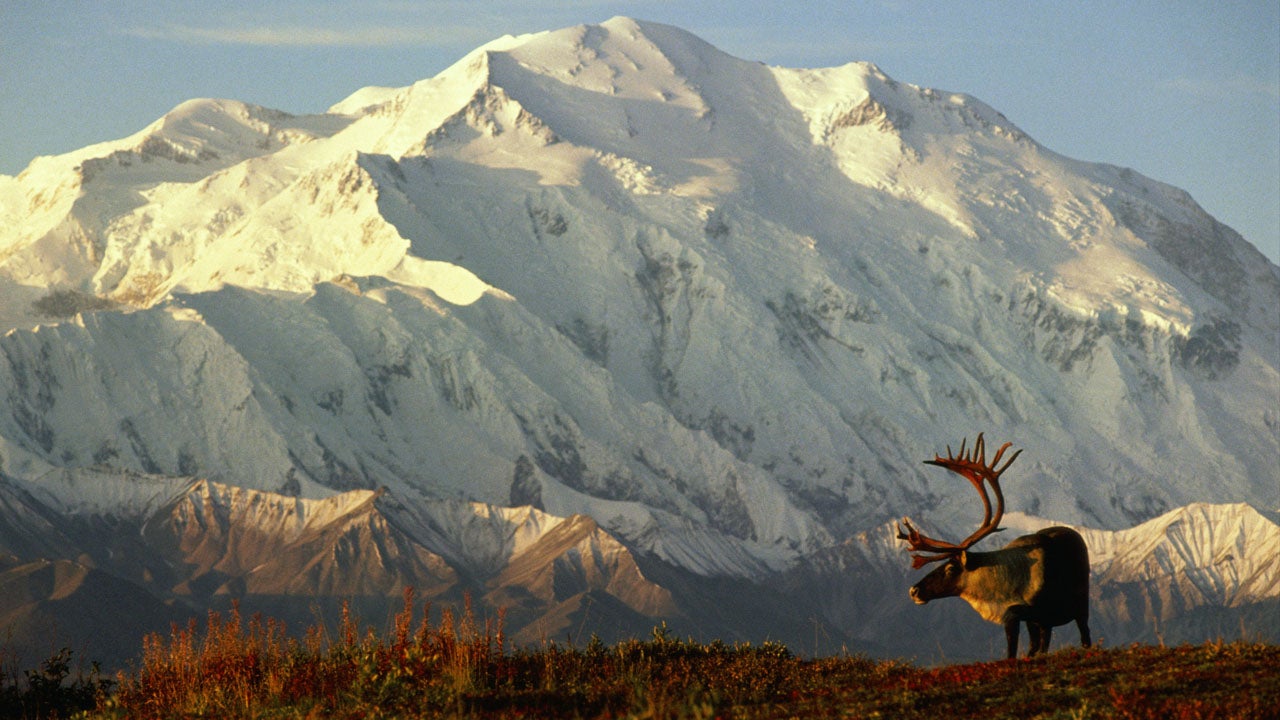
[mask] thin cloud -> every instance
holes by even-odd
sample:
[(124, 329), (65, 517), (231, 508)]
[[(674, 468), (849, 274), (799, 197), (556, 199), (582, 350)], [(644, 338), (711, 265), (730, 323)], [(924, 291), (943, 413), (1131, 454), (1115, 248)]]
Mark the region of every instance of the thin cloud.
[(403, 26), (372, 26), (334, 29), (324, 27), (298, 26), (202, 27), (172, 24), (156, 27), (137, 27), (124, 30), (124, 34), (137, 38), (189, 44), (216, 45), (240, 45), (282, 47), (387, 47), (433, 45), (477, 38), (487, 38), (487, 34), (477, 29), (448, 26), (411, 27)]
[[(354, 20), (347, 5), (327, 2), (286, 2), (271, 6), (269, 17), (262, 9), (244, 10), (217, 18), (207, 17), (194, 21), (164, 22), (155, 18), (120, 29), (121, 34), (135, 38), (194, 45), (231, 45), (277, 47), (407, 47), (432, 45), (475, 46), (495, 38), (494, 28), (503, 26), (514, 17), (535, 18), (550, 8), (562, 13), (568, 8), (606, 7), (615, 0), (541, 0), (515, 4), (510, 8), (501, 3), (493, 7), (470, 0), (432, 0), (427, 2), (400, 0), (381, 0), (364, 5), (360, 15), (365, 21)], [(443, 17), (452, 18), (452, 22), (438, 23), (432, 20)]]

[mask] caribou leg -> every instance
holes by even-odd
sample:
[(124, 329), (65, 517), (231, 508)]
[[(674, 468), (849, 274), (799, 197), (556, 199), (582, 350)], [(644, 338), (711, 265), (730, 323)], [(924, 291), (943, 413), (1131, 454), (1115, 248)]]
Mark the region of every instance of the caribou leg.
[(1007, 659), (1016, 659), (1019, 640), (1019, 636), (1021, 620), (1018, 613), (1011, 609), (1004, 614), (1003, 625), (1005, 632), (1007, 644)]
[(1081, 646), (1087, 648), (1091, 647), (1091, 636), (1088, 622), (1087, 613), (1076, 618), (1076, 623), (1080, 636)]
[(1026, 624), (1029, 637), (1029, 644), (1027, 657), (1031, 657), (1035, 655), (1039, 652), (1043, 630), (1042, 626), (1034, 622), (1028, 621)]
[(1040, 626), (1041, 630), (1039, 646), (1037, 652), (1040, 653), (1048, 653), (1052, 632), (1052, 626), (1045, 624)]

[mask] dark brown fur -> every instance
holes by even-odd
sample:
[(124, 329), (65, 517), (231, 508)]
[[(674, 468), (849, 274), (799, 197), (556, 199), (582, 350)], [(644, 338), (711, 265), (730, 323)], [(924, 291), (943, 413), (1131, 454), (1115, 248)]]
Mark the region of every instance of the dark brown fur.
[(989, 552), (961, 552), (931, 572), (910, 589), (911, 598), (920, 605), (937, 598), (958, 596), (964, 599), (987, 620), (1004, 625), (1009, 658), (1016, 658), (1019, 639), (1019, 623), (1026, 622), (1030, 639), (1029, 656), (1048, 650), (1053, 627), (1074, 621), (1079, 629), (1082, 647), (1091, 647), (1088, 623), (1089, 575), (1088, 551), (1081, 535), (1068, 527), (1050, 527), (1033, 534), (1017, 538), (1000, 550)]

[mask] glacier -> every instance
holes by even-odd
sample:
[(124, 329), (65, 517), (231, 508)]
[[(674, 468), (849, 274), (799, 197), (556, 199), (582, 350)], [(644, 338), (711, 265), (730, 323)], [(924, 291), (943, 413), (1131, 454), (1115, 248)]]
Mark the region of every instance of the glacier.
[[(1005, 485), (1012, 515), (1090, 528), (1096, 574), (1138, 618), (1115, 623), (1131, 638), (1199, 609), (1276, 602), (1274, 534), (1251, 530), (1235, 555), (1269, 557), (1238, 596), (1204, 590), (1193, 602), (1183, 589), (1223, 586), (1198, 560), (1157, 581), (1156, 540), (1113, 539), (1181, 511), (1201, 546), (1280, 509), (1280, 269), (1181, 190), (1123, 168), (1068, 159), (1035, 142), (995, 109), (968, 95), (899, 83), (866, 61), (825, 69), (776, 68), (730, 56), (678, 28), (618, 17), (602, 23), (495, 40), (409, 88), (362, 88), (321, 115), (298, 116), (231, 100), (190, 100), (131, 137), (33, 161), (18, 177), (0, 177), (0, 477), (33, 517), (142, 519), (198, 486), (309, 505), (372, 492), (412, 565), (381, 585), (465, 586), (509, 602), (489, 581), (519, 564), (510, 548), (577, 527), (634, 565), (626, 589), (591, 586), (620, 628), (682, 612), (691, 626), (742, 636), (805, 635), (776, 588), (815, 596), (811, 611), (843, 639), (884, 645), (872, 629), (897, 616), (908, 563), (885, 527), (902, 514), (925, 518), (943, 533), (966, 534), (977, 512), (956, 482), (919, 461), (977, 431), (1027, 449)], [(83, 555), (84, 536), (36, 541), (12, 532), (0, 550), (9, 565)], [(708, 619), (716, 601), (762, 585), (772, 621)], [(527, 589), (522, 597), (564, 627), (592, 627), (588, 606)], [(524, 526), (525, 540), (478, 539), (472, 512)], [(242, 577), (223, 594), (291, 595), (322, 586), (273, 580), (269, 594)], [(538, 557), (547, 568), (566, 561), (567, 546)], [(1121, 545), (1138, 555), (1129, 571), (1115, 559)], [(193, 604), (170, 583), (155, 596)], [(97, 558), (85, 566), (105, 572), (117, 561)], [(367, 543), (393, 531), (368, 525)], [(355, 588), (333, 578), (327, 594)]]

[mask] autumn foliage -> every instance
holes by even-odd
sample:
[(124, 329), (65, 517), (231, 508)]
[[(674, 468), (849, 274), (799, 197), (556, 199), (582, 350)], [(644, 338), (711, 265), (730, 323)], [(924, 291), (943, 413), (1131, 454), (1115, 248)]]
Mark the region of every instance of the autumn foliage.
[[(1068, 649), (1028, 659), (931, 667), (855, 656), (803, 659), (777, 644), (700, 643), (676, 638), (662, 625), (649, 638), (607, 646), (594, 639), (581, 648), (548, 642), (535, 649), (508, 648), (501, 616), (479, 622), (468, 605), (432, 612), (429, 604), (417, 607), (409, 590), (402, 610), (381, 632), (365, 627), (347, 611), (332, 632), (317, 625), (300, 638), (290, 637), (279, 623), (257, 617), (244, 621), (236, 611), (147, 638), (137, 666), (102, 684), (85, 718), (834, 718), (839, 717), (950, 718), (1280, 718), (1280, 646), (1240, 641), (1171, 647)], [(50, 712), (14, 717), (69, 717), (63, 705), (45, 703)]]

